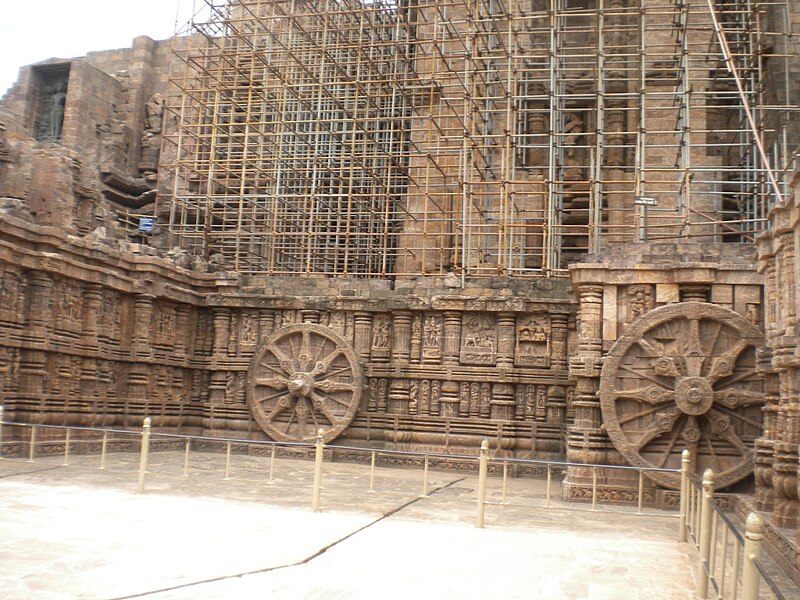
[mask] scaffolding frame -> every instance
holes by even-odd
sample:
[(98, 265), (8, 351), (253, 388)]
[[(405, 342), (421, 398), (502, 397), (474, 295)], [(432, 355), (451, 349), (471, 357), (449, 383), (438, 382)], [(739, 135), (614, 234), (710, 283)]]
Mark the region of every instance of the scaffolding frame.
[[(456, 274), (466, 277), (561, 275), (571, 263), (614, 242), (699, 240), (751, 242), (766, 224), (766, 212), (785, 186), (791, 149), (800, 142), (793, 124), (798, 109), (790, 93), (788, 50), (794, 37), (787, 3), (742, 0), (307, 0), (204, 0), (209, 18), (193, 23), (193, 33), (181, 47), (168, 106), (176, 122), (161, 157), (169, 188), (161, 190), (159, 204), (171, 242), (207, 256), (221, 253), (233, 270), (248, 273), (378, 277)], [(780, 180), (770, 185), (773, 169)]]

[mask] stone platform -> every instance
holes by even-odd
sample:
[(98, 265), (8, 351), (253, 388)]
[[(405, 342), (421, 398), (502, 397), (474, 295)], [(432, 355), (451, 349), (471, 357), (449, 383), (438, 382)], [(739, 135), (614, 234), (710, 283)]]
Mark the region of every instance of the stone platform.
[(368, 493), (369, 469), (361, 465), (325, 463), (321, 513), (310, 512), (312, 464), (301, 460), (277, 460), (273, 485), (267, 484), (267, 457), (233, 456), (229, 480), (224, 480), (224, 455), (192, 454), (189, 477), (182, 477), (183, 455), (177, 452), (153, 453), (145, 495), (136, 495), (136, 454), (112, 454), (102, 472), (95, 456), (73, 456), (69, 467), (61, 466), (62, 458), (46, 457), (33, 463), (0, 459), (0, 557), (4, 567), (0, 576), (0, 597), (9, 599), (228, 598), (325, 599), (424, 598), (536, 598), (688, 600), (694, 597), (693, 550), (677, 542), (677, 520), (673, 512), (638, 517), (631, 512), (592, 512), (553, 499), (552, 509), (543, 508), (544, 481), (508, 480), (504, 497), (500, 477), (490, 479), (485, 529), (474, 528), (477, 479), (472, 473), (430, 472), (428, 498), (420, 498), (422, 475), (419, 470), (378, 468), (375, 479), (375, 493)]

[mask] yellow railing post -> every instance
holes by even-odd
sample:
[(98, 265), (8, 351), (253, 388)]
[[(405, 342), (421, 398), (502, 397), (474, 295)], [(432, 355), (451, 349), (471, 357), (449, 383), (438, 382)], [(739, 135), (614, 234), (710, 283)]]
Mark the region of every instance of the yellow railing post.
[(503, 472), (502, 495), (502, 503), (504, 504), (506, 503), (507, 489), (508, 461), (503, 461)]
[(190, 445), (191, 439), (187, 438), (186, 440), (184, 454), (184, 462), (183, 477), (189, 477), (189, 467), (190, 449)]
[(35, 458), (35, 448), (36, 444), (37, 430), (36, 426), (32, 426), (31, 431), (29, 443), (29, 462), (34, 462)]
[(315, 444), (315, 461), (313, 487), (312, 498), (312, 508), (313, 512), (320, 512), (320, 492), (322, 472), (323, 452), (324, 448), (323, 433), (321, 428), (318, 432)]
[(421, 497), (428, 497), (429, 470), (429, 457), (426, 455), (424, 459), (423, 480)]
[(63, 466), (68, 466), (69, 462), (69, 452), (71, 436), (71, 430), (67, 429), (66, 433)]
[(104, 430), (101, 446), (101, 460), (100, 464), (99, 469), (105, 469), (106, 456), (107, 450), (108, 432)]
[(745, 526), (744, 559), (742, 570), (742, 600), (758, 600), (760, 581), (760, 575), (756, 566), (753, 561), (759, 559), (761, 548), (761, 543), (764, 537), (764, 523), (760, 516), (755, 512), (751, 512), (747, 517)]
[(276, 447), (274, 443), (271, 448), (271, 452), (269, 466), (269, 471), (268, 484), (273, 484), (274, 482), (273, 478), (274, 472), (275, 457), (276, 451)]
[(684, 449), (682, 453), (681, 466), (680, 499), (679, 534), (679, 542), (684, 543), (687, 541), (687, 533), (686, 529), (687, 525), (688, 499), (688, 472), (690, 461), (689, 449)]
[(4, 407), (0, 404), (0, 458), (2, 458), (2, 439), (3, 419)]
[(711, 536), (712, 508), (714, 476), (712, 469), (706, 469), (703, 475), (702, 489), (703, 488), (700, 512), (699, 560), (697, 573), (698, 587), (698, 591), (700, 598), (706, 598), (708, 591), (710, 573), (706, 572), (709, 564), (711, 545)]
[(640, 468), (638, 475), (638, 495), (637, 510), (637, 514), (642, 514), (643, 508), (644, 482), (643, 476), (643, 472)]
[(485, 506), (486, 491), (488, 468), (488, 450), (489, 446), (488, 441), (484, 439), (481, 443), (479, 461), (478, 503), (477, 519), (476, 520), (476, 527), (480, 528), (484, 528)]
[(594, 511), (596, 510), (597, 498), (597, 467), (592, 467), (592, 505), (591, 510)]
[(550, 508), (551, 498), (551, 491), (552, 473), (551, 466), (549, 463), (547, 466), (547, 471), (546, 494), (546, 508)]
[(148, 417), (143, 420), (143, 428), (141, 436), (141, 441), (140, 460), (138, 481), (137, 488), (137, 493), (140, 494), (144, 493), (145, 487), (145, 477), (148, 464), (149, 442), (150, 435), (151, 419)]
[(376, 452), (372, 450), (371, 454), (370, 473), (369, 486), (368, 493), (375, 493), (374, 486), (374, 481), (376, 461)]
[(225, 469), (224, 480), (230, 480), (230, 474), (231, 452), (231, 442), (227, 442), (226, 449), (226, 458)]

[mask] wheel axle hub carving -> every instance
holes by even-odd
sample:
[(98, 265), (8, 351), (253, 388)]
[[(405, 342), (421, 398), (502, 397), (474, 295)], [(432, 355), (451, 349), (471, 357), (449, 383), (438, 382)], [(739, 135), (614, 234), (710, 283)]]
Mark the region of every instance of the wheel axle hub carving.
[[(691, 451), (691, 469), (698, 473), (709, 467), (715, 471), (717, 489), (728, 486), (753, 472), (753, 442), (761, 431), (760, 410), (764, 400), (763, 386), (755, 364), (755, 350), (763, 344), (763, 335), (754, 325), (733, 311), (713, 304), (691, 302), (664, 306), (653, 310), (628, 326), (606, 356), (601, 375), (600, 394), (603, 423), (616, 449), (634, 466), (680, 468), (680, 453), (685, 447)], [(671, 473), (650, 473), (650, 477), (661, 485), (677, 489), (680, 485), (679, 476)]]
[(281, 441), (313, 441), (319, 428), (323, 430), (323, 438), (327, 443), (338, 436), (352, 421), (361, 399), (363, 384), (363, 375), (355, 353), (347, 341), (329, 328), (315, 324), (303, 323), (282, 328), (267, 339), (254, 355), (248, 374), (248, 401), (255, 419), (266, 433), (273, 439)]

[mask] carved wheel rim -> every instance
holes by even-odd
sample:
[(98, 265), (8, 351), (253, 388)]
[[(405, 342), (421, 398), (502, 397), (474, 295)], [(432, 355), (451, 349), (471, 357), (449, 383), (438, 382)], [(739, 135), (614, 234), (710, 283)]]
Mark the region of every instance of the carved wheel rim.
[(347, 341), (329, 328), (315, 324), (303, 323), (282, 328), (265, 340), (252, 359), (248, 375), (248, 403), (257, 422), (272, 439), (293, 442), (310, 442), (315, 440), (317, 431), (322, 428), (325, 442), (333, 440), (348, 426), (354, 417), (362, 395), (363, 375), (355, 353)]
[[(715, 472), (715, 488), (725, 488), (753, 472), (753, 445), (761, 430), (760, 410), (764, 402), (763, 384), (756, 370), (755, 350), (763, 345), (763, 335), (758, 328), (735, 312), (713, 304), (693, 302), (663, 306), (653, 310), (628, 326), (604, 359), (599, 392), (604, 426), (614, 446), (633, 466), (680, 469), (681, 453), (685, 447), (691, 451), (690, 470), (698, 473), (710, 468)], [(675, 489), (681, 487), (678, 474), (654, 472), (647, 475), (661, 485)]]

